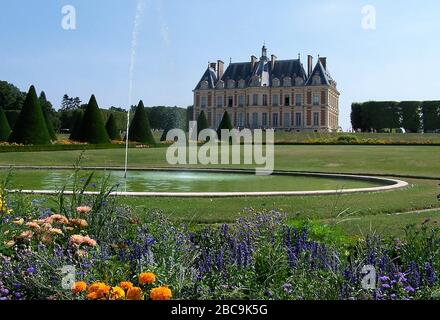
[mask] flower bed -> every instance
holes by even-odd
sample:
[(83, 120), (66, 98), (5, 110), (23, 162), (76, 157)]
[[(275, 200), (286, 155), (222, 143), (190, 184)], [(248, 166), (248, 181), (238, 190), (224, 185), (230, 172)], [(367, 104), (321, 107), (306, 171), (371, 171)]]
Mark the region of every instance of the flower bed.
[[(256, 212), (250, 210), (234, 224), (193, 228), (171, 222), (160, 212), (150, 211), (140, 216), (131, 208), (118, 205), (118, 198), (108, 196), (110, 189), (103, 184), (99, 196), (83, 196), (84, 186), (78, 186), (77, 191), (72, 197), (59, 196), (59, 201), (51, 206), (44, 201), (28, 201), (20, 195), (1, 196), (0, 277), (0, 299), (139, 300), (198, 299), (436, 299), (440, 297), (440, 288), (437, 275), (440, 265), (440, 232), (436, 226), (427, 221), (420, 227), (408, 227), (406, 239), (381, 239), (373, 234), (350, 242), (315, 235), (307, 226), (293, 227), (287, 224), (284, 215), (278, 211)], [(374, 287), (365, 286), (366, 269), (375, 269)], [(67, 267), (71, 273), (62, 273)]]

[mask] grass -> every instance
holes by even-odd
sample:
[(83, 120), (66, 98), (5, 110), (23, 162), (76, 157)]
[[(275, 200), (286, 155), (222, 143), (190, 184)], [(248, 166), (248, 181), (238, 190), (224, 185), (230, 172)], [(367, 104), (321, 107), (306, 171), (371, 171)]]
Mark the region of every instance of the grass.
[[(232, 222), (243, 213), (243, 208), (268, 209), (282, 209), (293, 219), (311, 219), (326, 222), (333, 221), (340, 212), (344, 211), (359, 219), (346, 222), (340, 225), (347, 234), (355, 234), (368, 229), (371, 221), (379, 232), (387, 234), (395, 234), (410, 222), (420, 222), (416, 215), (386, 216), (389, 214), (440, 207), (435, 195), (439, 194), (438, 181), (422, 177), (440, 177), (440, 148), (431, 146), (275, 146), (275, 169), (280, 170), (374, 174), (390, 176), (411, 176), (415, 178), (402, 178), (411, 184), (410, 188), (381, 193), (328, 196), (215, 199), (135, 198), (121, 199), (125, 204), (133, 206), (140, 212), (150, 209), (158, 208), (175, 220), (198, 224)], [(81, 151), (60, 151), (54, 152), (6, 153), (0, 155), (0, 165), (71, 165)], [(131, 149), (129, 156), (130, 166), (143, 168), (168, 166), (165, 160), (166, 148)], [(123, 166), (124, 150), (86, 150), (83, 166)], [(420, 217), (430, 216), (422, 213)]]

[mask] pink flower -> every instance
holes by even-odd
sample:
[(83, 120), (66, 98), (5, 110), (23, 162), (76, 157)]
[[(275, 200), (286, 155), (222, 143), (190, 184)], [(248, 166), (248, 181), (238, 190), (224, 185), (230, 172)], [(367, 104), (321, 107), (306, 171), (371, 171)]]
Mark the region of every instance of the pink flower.
[(76, 209), (78, 214), (85, 214), (89, 213), (92, 209), (91, 207), (87, 206), (80, 206), (82, 207), (77, 207), (77, 209)]

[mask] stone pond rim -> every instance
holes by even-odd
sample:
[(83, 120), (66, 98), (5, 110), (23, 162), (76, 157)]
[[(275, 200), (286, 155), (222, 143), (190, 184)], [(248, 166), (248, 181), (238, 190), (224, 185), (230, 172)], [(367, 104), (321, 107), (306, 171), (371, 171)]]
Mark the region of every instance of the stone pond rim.
[[(367, 181), (382, 184), (382, 186), (374, 187), (331, 190), (289, 191), (242, 192), (113, 192), (110, 194), (114, 196), (137, 197), (159, 197), (192, 198), (217, 198), (240, 197), (258, 197), (295, 196), (311, 196), (334, 195), (361, 193), (381, 192), (399, 189), (407, 187), (408, 183), (404, 181), (395, 179), (367, 175), (345, 174), (302, 172), (280, 171), (274, 171), (273, 175), (331, 178), (348, 179), (362, 181)], [(188, 172), (221, 173), (255, 174), (255, 170), (247, 169), (214, 169), (180, 168), (130, 168), (129, 171), (137, 171)], [(20, 170), (24, 169), (31, 170), (72, 170), (73, 166), (0, 166), (0, 169), (11, 169)], [(58, 190), (7, 190), (11, 193), (19, 193), (41, 195), (54, 195), (58, 193)], [(121, 167), (81, 167), (82, 170), (97, 170), (120, 171), (124, 169)], [(100, 193), (87, 190), (86, 195), (95, 195)], [(73, 193), (65, 190), (64, 194), (68, 195)]]

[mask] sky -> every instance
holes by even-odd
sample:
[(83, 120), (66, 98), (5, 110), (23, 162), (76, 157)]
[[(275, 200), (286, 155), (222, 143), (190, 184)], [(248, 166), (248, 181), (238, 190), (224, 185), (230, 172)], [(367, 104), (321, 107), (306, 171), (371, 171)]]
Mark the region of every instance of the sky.
[[(25, 92), (33, 83), (39, 91), (44, 90), (56, 108), (60, 107), (62, 95), (78, 96), (86, 103), (91, 94), (95, 94), (101, 107), (117, 106), (127, 108), (131, 99), (134, 103), (142, 99), (146, 105), (188, 106), (193, 103), (192, 91), (204, 72), (209, 61), (223, 60), (227, 63), (249, 61), (251, 55), (261, 56), (262, 43), (266, 43), (269, 55), (273, 53), (280, 59), (294, 59), (300, 52), (305, 68), (307, 54), (327, 57), (330, 73), (337, 83), (340, 94), (340, 124), (345, 131), (350, 128), (350, 103), (372, 100), (421, 100), (440, 99), (440, 18), (440, 3), (436, 0), (415, 1), (411, 0), (313, 0), (309, 1), (281, 0), (266, 1), (230, 0), (217, 1), (207, 0), (58, 0), (0, 0), (0, 79), (13, 83)], [(76, 13), (76, 30), (65, 30), (62, 26), (64, 15), (61, 9), (66, 5), (74, 6)], [(133, 68), (131, 73), (133, 34), (138, 1), (145, 4), (144, 13), (138, 17)], [(372, 11), (361, 13), (365, 5), (375, 9), (375, 28), (365, 28), (365, 21), (371, 17)], [(134, 75), (130, 90), (130, 74)]]

